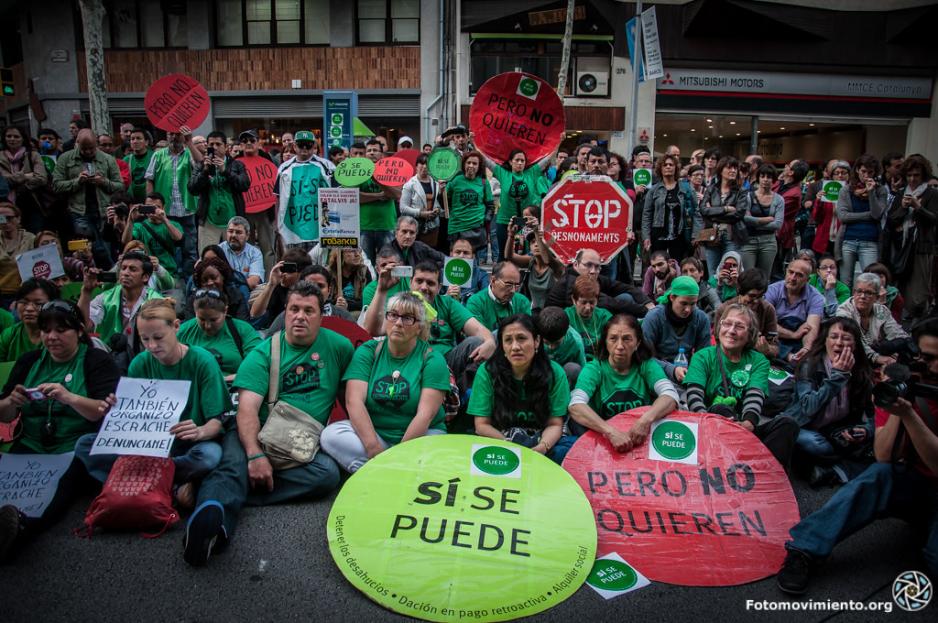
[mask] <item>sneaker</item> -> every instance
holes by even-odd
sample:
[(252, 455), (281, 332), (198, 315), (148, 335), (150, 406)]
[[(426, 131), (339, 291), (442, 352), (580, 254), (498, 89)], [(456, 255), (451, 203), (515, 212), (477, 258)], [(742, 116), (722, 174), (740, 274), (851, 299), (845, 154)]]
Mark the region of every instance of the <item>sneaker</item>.
[(209, 500), (201, 504), (192, 514), (187, 523), (184, 545), (184, 561), (193, 566), (204, 566), (218, 543), (219, 537), (223, 540), (227, 538), (223, 523), (224, 517), (224, 511), (220, 503), (214, 500)]
[(797, 550), (789, 549), (785, 560), (781, 569), (777, 575), (777, 584), (780, 590), (786, 593), (794, 595), (801, 595), (805, 593), (807, 589), (810, 574), (812, 559), (806, 554)]
[(15, 543), (23, 529), (22, 513), (14, 506), (10, 505), (6, 505), (0, 508), (0, 563), (5, 562), (12, 551)]
[(838, 474), (830, 467), (816, 465), (812, 468), (809, 480), (809, 484), (814, 488), (818, 488), (841, 484), (841, 480)]

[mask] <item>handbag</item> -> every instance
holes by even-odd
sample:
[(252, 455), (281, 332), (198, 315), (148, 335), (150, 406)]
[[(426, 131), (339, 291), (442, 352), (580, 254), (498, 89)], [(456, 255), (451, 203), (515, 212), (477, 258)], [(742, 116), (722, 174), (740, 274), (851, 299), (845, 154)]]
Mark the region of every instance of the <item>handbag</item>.
[(700, 230), (695, 238), (692, 243), (707, 246), (715, 246), (719, 243), (718, 236), (718, 229), (714, 226), (709, 228), (705, 228)]
[(313, 461), (319, 449), (320, 437), (324, 426), (304, 411), (278, 399), (280, 379), (280, 350), (281, 332), (276, 332), (271, 339), (271, 360), (268, 399), (268, 417), (258, 436), (258, 441), (274, 470), (285, 470), (304, 465)]

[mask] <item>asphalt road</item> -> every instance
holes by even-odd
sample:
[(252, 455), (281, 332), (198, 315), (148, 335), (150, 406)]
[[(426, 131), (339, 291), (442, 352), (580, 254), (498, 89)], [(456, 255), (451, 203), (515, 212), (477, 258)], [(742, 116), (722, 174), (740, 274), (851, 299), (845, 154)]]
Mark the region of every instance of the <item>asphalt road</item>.
[[(42, 536), (11, 565), (0, 567), (0, 621), (130, 621), (137, 623), (172, 621), (352, 621), (356, 623), (406, 620), (368, 600), (343, 578), (329, 555), (324, 525), (333, 500), (245, 510), (233, 545), (202, 569), (189, 568), (182, 559), (183, 522), (159, 539), (149, 540), (128, 534), (100, 534), (89, 540), (73, 536), (69, 529), (80, 524), (89, 499), (79, 502), (62, 522)], [(921, 613), (911, 614), (894, 607), (892, 613), (843, 613), (811, 612), (805, 613), (746, 611), (746, 600), (785, 600), (772, 578), (743, 586), (720, 588), (689, 588), (658, 583), (608, 602), (585, 585), (568, 600), (530, 621), (721, 621), (877, 621), (932, 620), (938, 604), (932, 604)], [(891, 601), (890, 584), (900, 571), (923, 568), (909, 529), (901, 521), (885, 520), (865, 529), (840, 546), (814, 583), (809, 596), (817, 600)], [(795, 489), (803, 515), (820, 506), (833, 490), (815, 491), (797, 482)]]

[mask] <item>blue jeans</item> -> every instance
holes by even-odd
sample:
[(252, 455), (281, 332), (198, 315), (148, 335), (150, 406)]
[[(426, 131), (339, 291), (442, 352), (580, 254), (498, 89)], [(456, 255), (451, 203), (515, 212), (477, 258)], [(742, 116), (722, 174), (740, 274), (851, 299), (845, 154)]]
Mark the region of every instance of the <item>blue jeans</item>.
[(842, 260), (840, 274), (840, 278), (847, 286), (852, 286), (852, 284), (857, 263), (861, 272), (869, 265), (879, 261), (879, 248), (878, 243), (873, 241), (853, 240), (844, 240), (842, 247)]
[[(220, 462), (222, 455), (222, 449), (218, 442), (212, 441), (204, 441), (193, 444), (181, 443), (177, 441), (173, 445), (171, 453), (175, 467), (174, 481), (178, 483), (190, 482), (202, 478), (213, 470)], [(97, 434), (93, 433), (80, 437), (75, 446), (75, 457), (81, 460), (90, 476), (102, 483), (106, 481), (110, 471), (119, 455), (113, 454), (89, 454)]]
[[(198, 258), (199, 253), (198, 244), (198, 227), (195, 214), (183, 217), (169, 217), (170, 220), (179, 227), (183, 234), (183, 239), (181, 249), (177, 244), (176, 256), (177, 264), (180, 275), (185, 280), (193, 274), (194, 265)], [(153, 249), (149, 249), (153, 253)]]
[(721, 231), (718, 244), (705, 247), (706, 262), (710, 276), (718, 275), (720, 262), (724, 254), (729, 251), (739, 251), (739, 248), (727, 232)]
[(390, 244), (393, 239), (393, 232), (381, 230), (362, 230), (360, 239), (362, 250), (375, 267), (377, 264), (376, 258), (378, 252), (384, 246)]
[(799, 432), (795, 445), (798, 450), (814, 458), (829, 460), (836, 460), (838, 457), (832, 445), (824, 435), (816, 431), (802, 428)]
[(338, 487), (340, 480), (340, 471), (335, 461), (320, 449), (311, 463), (286, 470), (274, 471), (273, 477), (274, 485), (273, 490), (251, 490), (248, 475), (248, 460), (235, 427), (224, 434), (221, 445), (223, 452), (220, 464), (202, 482), (198, 492), (197, 507), (208, 501), (217, 501), (224, 509), (224, 525), (227, 537), (231, 537), (237, 525), (239, 515), (243, 506), (266, 506), (300, 498), (310, 499), (323, 497)]
[(932, 577), (938, 574), (938, 494), (934, 485), (913, 468), (900, 465), (877, 463), (867, 468), (863, 473), (840, 488), (821, 509), (805, 518), (790, 530), (792, 540), (786, 543), (786, 548), (796, 550), (817, 558), (827, 558), (836, 544), (878, 519), (886, 517), (900, 517), (908, 520), (925, 534), (923, 554)]

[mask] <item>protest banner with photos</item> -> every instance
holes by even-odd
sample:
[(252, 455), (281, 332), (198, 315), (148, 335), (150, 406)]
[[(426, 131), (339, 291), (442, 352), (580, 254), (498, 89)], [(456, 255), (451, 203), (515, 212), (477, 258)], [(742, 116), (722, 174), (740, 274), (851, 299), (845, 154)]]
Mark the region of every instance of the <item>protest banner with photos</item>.
[(320, 235), (320, 245), (324, 248), (358, 248), (360, 240), (360, 200), (358, 188), (324, 188), (319, 190), (318, 200), (319, 204), (318, 208)]
[[(659, 422), (644, 444), (620, 454), (600, 435), (590, 430), (576, 442), (562, 463), (584, 490), (592, 505), (599, 536), (599, 555), (620, 552), (650, 580), (690, 586), (723, 586), (745, 584), (777, 573), (783, 562), (790, 528), (799, 521), (799, 509), (785, 471), (766, 447), (750, 432), (736, 423), (717, 415), (676, 412)], [(626, 431), (648, 407), (641, 407), (616, 416), (608, 422), (619, 430)], [(696, 455), (696, 464), (687, 459)]]
[(175, 436), (168, 431), (178, 422), (187, 403), (191, 382), (186, 380), (156, 380), (121, 377), (116, 392), (117, 403), (107, 414), (91, 449), (90, 455), (104, 454), (133, 455), (159, 457), (168, 457)]
[(334, 503), (326, 526), (331, 554), (344, 576), (370, 599), (400, 614), (433, 621), (504, 621), (542, 612), (570, 597), (586, 579), (595, 558), (596, 528), (589, 505), (573, 478), (547, 457), (509, 442), (466, 435), (424, 436), (395, 446), (371, 459), (345, 483)]
[(23, 281), (34, 278), (49, 279), (54, 279), (65, 274), (61, 257), (56, 244), (48, 244), (24, 252), (16, 257), (16, 261), (20, 276)]
[(0, 506), (12, 504), (28, 517), (40, 517), (53, 499), (60, 479), (68, 469), (73, 459), (74, 452), (53, 455), (0, 453)]

